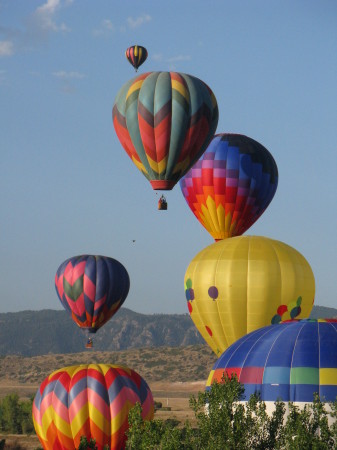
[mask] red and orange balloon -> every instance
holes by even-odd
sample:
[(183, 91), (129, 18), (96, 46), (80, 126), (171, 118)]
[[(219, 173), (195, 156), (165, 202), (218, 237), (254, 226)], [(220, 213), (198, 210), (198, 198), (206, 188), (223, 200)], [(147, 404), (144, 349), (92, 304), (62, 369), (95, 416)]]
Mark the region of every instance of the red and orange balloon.
[(237, 134), (218, 134), (213, 139), (205, 152), (180, 181), (181, 190), (188, 205), (198, 220), (216, 241), (230, 237), (241, 235), (251, 227), (264, 212), (273, 198), (277, 188), (278, 180), (278, 172), (276, 163), (268, 150), (255, 140), (246, 136)]

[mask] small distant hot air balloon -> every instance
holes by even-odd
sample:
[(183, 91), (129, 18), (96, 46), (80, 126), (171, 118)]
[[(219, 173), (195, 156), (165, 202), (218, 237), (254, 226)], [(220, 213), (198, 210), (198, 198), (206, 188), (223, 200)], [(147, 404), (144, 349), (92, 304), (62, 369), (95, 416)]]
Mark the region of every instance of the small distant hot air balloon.
[(264, 212), (273, 198), (277, 188), (278, 180), (278, 173), (277, 166), (270, 152), (258, 142), (249, 137), (238, 134), (217, 134), (213, 139), (205, 152), (180, 181), (181, 190), (188, 205), (195, 216), (216, 241), (230, 237), (241, 235), (251, 227)]
[[(88, 333), (94, 333), (110, 319), (118, 310), (125, 300), (128, 294), (130, 286), (130, 282), (128, 273), (123, 265), (115, 259), (103, 256), (85, 255), (81, 255), (70, 258), (62, 263), (56, 272), (55, 281), (56, 292), (63, 306), (71, 316), (74, 322)], [(88, 347), (92, 347), (92, 339), (88, 337)]]
[(185, 293), (190, 316), (201, 335), (216, 354), (220, 355), (227, 347), (246, 334), (261, 327), (284, 320), (309, 317), (313, 305), (315, 290), (315, 283), (313, 273), (308, 262), (298, 251), (286, 244), (269, 238), (256, 236), (242, 236), (222, 240), (205, 248), (194, 257), (187, 268), (185, 276)]
[(147, 59), (148, 53), (145, 47), (137, 45), (133, 45), (126, 50), (125, 55), (130, 64), (134, 67), (136, 72), (137, 72), (139, 66), (141, 66), (145, 61)]
[(238, 381), (244, 385), (245, 391), (243, 400), (247, 401), (252, 394), (258, 393), (262, 401), (266, 402), (267, 410), (273, 410), (274, 402), (279, 399), (285, 402), (293, 402), (298, 405), (313, 402), (315, 392), (319, 395), (322, 402), (335, 402), (337, 395), (337, 319), (308, 319), (263, 327), (244, 336), (231, 345), (220, 357), (214, 365), (207, 382), (207, 391), (215, 381), (221, 382), (224, 372), (229, 375), (236, 374)]
[(107, 447), (112, 450), (125, 449), (126, 438), (125, 433), (128, 428), (128, 414), (130, 410), (136, 403), (141, 403), (143, 420), (152, 420), (154, 413), (154, 403), (152, 394), (147, 384), (138, 373), (128, 368), (109, 364), (90, 364), (67, 367), (57, 370), (48, 376), (41, 384), (34, 399), (33, 406), (33, 420), (36, 433), (44, 449), (49, 450), (59, 449), (72, 450), (79, 447), (81, 436), (86, 437), (89, 442), (90, 438), (95, 439), (98, 450), (102, 450)]
[(113, 108), (113, 122), (116, 133), (123, 147), (135, 165), (145, 176), (150, 182), (153, 190), (171, 190), (179, 180), (200, 157), (207, 147), (215, 132), (218, 121), (218, 109), (217, 102), (210, 88), (202, 81), (190, 75), (172, 72), (149, 72), (141, 75), (127, 82), (118, 93)]

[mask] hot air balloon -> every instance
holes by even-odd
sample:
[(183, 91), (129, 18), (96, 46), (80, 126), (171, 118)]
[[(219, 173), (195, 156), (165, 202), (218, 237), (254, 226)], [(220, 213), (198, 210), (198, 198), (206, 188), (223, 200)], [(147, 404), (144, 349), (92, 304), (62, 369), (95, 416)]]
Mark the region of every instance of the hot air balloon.
[(214, 381), (221, 382), (224, 373), (230, 375), (235, 374), (240, 382), (244, 385), (245, 391), (243, 400), (248, 400), (253, 393), (258, 393), (262, 401), (266, 402), (267, 409), (272, 410), (275, 401), (279, 399), (285, 402), (293, 402), (298, 405), (313, 402), (314, 392), (318, 394), (323, 402), (335, 402), (337, 395), (337, 319), (308, 319), (268, 326), (258, 329), (239, 339), (226, 350), (215, 363), (208, 379), (206, 388), (208, 391)]
[(137, 72), (138, 68), (144, 63), (147, 58), (148, 54), (146, 48), (138, 45), (134, 45), (126, 49), (125, 55), (130, 64), (134, 67), (136, 72)]
[(116, 133), (123, 147), (135, 165), (145, 176), (150, 182), (153, 190), (171, 190), (178, 181), (199, 158), (206, 148), (213, 136), (217, 126), (218, 118), (218, 108), (216, 99), (209, 87), (202, 81), (190, 75), (172, 72), (151, 72), (140, 75), (124, 84), (118, 93), (113, 108), (113, 122)]
[(180, 181), (180, 185), (184, 198), (195, 216), (216, 241), (230, 237), (241, 235), (251, 227), (267, 208), (273, 198), (277, 188), (278, 180), (278, 173), (277, 166), (272, 156), (266, 148), (252, 138), (238, 134), (216, 134), (205, 152)]
[(49, 450), (59, 449), (72, 450), (79, 447), (81, 437), (85, 436), (88, 440), (95, 439), (98, 450), (102, 450), (106, 446), (112, 450), (124, 449), (126, 440), (125, 432), (128, 428), (128, 414), (131, 408), (138, 402), (142, 407), (142, 416), (144, 420), (152, 420), (154, 413), (154, 403), (152, 394), (147, 384), (138, 373), (128, 368), (109, 364), (91, 364), (66, 367), (55, 371), (44, 380), (37, 391), (33, 404), (33, 421), (36, 433), (44, 449)]
[(220, 355), (227, 347), (246, 334), (263, 326), (289, 319), (309, 317), (312, 308), (315, 291), (315, 281), (310, 265), (298, 251), (284, 243), (266, 237), (250, 236), (241, 236), (219, 241), (205, 248), (194, 257), (187, 268), (185, 276), (185, 293), (190, 316), (201, 335), (216, 354)]
[[(55, 280), (56, 291), (63, 306), (71, 316), (74, 322), (88, 333), (94, 333), (110, 319), (118, 310), (125, 300), (128, 294), (130, 286), (129, 276), (124, 266), (116, 260), (110, 257), (89, 255), (82, 255), (69, 258), (61, 264), (56, 273)], [(89, 337), (88, 343), (88, 347), (92, 346), (92, 341)]]

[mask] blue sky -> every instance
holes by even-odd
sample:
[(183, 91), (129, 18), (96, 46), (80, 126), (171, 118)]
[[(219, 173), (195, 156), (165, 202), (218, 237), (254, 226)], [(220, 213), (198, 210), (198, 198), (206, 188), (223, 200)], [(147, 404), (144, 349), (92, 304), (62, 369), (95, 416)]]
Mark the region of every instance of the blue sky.
[(279, 186), (273, 201), (262, 217), (246, 234), (267, 236), (287, 243), (302, 253), (311, 265), (316, 279), (316, 304), (337, 308), (336, 238), (337, 58), (337, 1), (285, 0), (210, 1), (188, 0), (157, 1), (21, 0), (0, 0), (0, 182), (1, 202), (0, 225), (0, 312), (61, 308), (54, 287), (55, 272), (64, 259), (83, 253), (100, 254), (114, 257), (124, 264), (130, 274), (131, 290), (123, 306), (144, 313), (187, 313), (183, 283), (185, 271), (191, 259), (213, 240), (195, 219), (182, 196), (179, 186), (167, 195), (169, 211), (159, 213), (156, 208), (158, 196), (127, 157), (114, 132), (111, 115), (114, 99), (119, 89), (135, 73), (124, 57), (125, 48), (135, 43), (145, 46), (150, 56), (139, 71), (178, 71), (197, 76), (209, 85), (217, 98), (220, 116), (217, 132), (233, 132), (245, 134), (260, 142), (272, 153), (279, 169)]

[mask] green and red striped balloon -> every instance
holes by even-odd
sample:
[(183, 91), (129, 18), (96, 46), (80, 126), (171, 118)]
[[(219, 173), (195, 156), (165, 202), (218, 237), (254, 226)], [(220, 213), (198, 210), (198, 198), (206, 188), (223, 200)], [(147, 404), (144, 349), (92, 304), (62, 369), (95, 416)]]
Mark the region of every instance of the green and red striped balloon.
[(171, 190), (179, 180), (200, 157), (206, 149), (216, 130), (218, 119), (218, 107), (216, 99), (210, 88), (201, 80), (190, 75), (173, 72), (150, 72), (141, 75), (127, 82), (117, 94), (113, 108), (113, 122), (116, 133), (123, 147), (133, 162), (151, 183), (153, 190)]
[(73, 450), (79, 447), (81, 437), (85, 436), (88, 440), (95, 439), (98, 450), (102, 450), (106, 446), (112, 450), (124, 449), (126, 440), (125, 432), (128, 428), (128, 414), (130, 410), (136, 403), (141, 403), (143, 420), (152, 420), (154, 413), (154, 403), (152, 394), (147, 384), (139, 374), (129, 368), (107, 364), (92, 364), (67, 367), (55, 371), (44, 380), (37, 391), (33, 404), (33, 420), (36, 433), (42, 445), (45, 450)]

